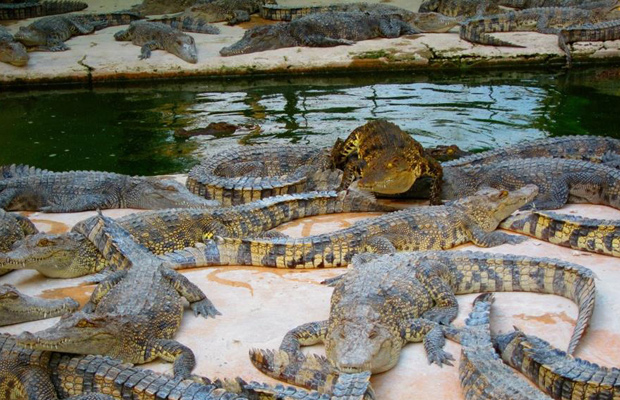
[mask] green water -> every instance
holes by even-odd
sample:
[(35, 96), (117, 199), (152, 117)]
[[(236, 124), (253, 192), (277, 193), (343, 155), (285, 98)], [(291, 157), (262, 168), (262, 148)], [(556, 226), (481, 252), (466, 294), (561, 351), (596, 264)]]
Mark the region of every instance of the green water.
[[(0, 164), (23, 163), (54, 170), (89, 169), (144, 175), (185, 172), (202, 157), (240, 143), (296, 142), (329, 145), (369, 119), (386, 118), (410, 132), (425, 145), (456, 144), (465, 149), (485, 149), (542, 137), (578, 134), (620, 137), (620, 68), (609, 68), (562, 73), (505, 71), (459, 74), (398, 75), (368, 74), (355, 77), (305, 77), (290, 79), (237, 80), (172, 83), (151, 82), (132, 87), (69, 90), (5, 91), (0, 94)], [(205, 126), (212, 122), (226, 122), (242, 125), (260, 126), (261, 130), (243, 129), (231, 134), (185, 139), (175, 138), (172, 133), (179, 128), (192, 129)]]

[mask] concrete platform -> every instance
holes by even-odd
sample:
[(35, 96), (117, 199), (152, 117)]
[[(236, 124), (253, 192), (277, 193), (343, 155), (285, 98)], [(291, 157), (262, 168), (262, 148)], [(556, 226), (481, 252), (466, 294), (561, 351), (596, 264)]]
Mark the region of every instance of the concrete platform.
[[(235, 76), (243, 75), (323, 73), (339, 71), (380, 70), (411, 70), (437, 68), (490, 67), (548, 65), (560, 67), (565, 64), (565, 54), (558, 48), (556, 36), (533, 33), (501, 33), (496, 36), (526, 47), (516, 48), (474, 45), (460, 39), (456, 30), (449, 33), (406, 36), (394, 39), (378, 39), (359, 42), (351, 46), (340, 46), (329, 48), (288, 48), (231, 57), (221, 57), (218, 50), (239, 40), (248, 27), (269, 22), (254, 16), (251, 22), (233, 28), (220, 22), (221, 35), (194, 34), (199, 53), (198, 64), (190, 64), (166, 52), (156, 50), (149, 60), (138, 60), (140, 48), (130, 43), (114, 41), (113, 35), (124, 27), (107, 28), (91, 35), (75, 37), (67, 41), (70, 51), (55, 53), (33, 52), (28, 66), (22, 68), (0, 63), (0, 85), (17, 85), (27, 83), (99, 82), (163, 78)], [(573, 46), (575, 63), (611, 62), (620, 60), (620, 41), (578, 43)], [(86, 0), (91, 5), (83, 12), (100, 12), (127, 9), (137, 0), (118, 0), (107, 2), (100, 0)], [(335, 3), (339, 0), (316, 0), (312, 1), (284, 0), (279, 4), (288, 5)], [(387, 0), (392, 4), (417, 11), (420, 1)], [(13, 32), (20, 26), (30, 24), (32, 19), (8, 24), (8, 28)]]
[[(276, 348), (287, 331), (301, 324), (328, 318), (331, 289), (319, 284), (321, 280), (343, 273), (343, 269), (305, 271), (233, 266), (187, 270), (181, 272), (201, 288), (223, 314), (215, 319), (196, 318), (188, 309), (176, 338), (196, 352), (197, 366), (194, 372), (211, 377), (229, 377), (240, 376), (245, 379), (274, 382), (252, 367), (247, 352), (252, 348)], [(587, 266), (597, 274), (597, 305), (592, 322), (575, 355), (606, 366), (620, 366), (620, 293), (620, 264), (617, 258), (579, 252), (531, 239), (515, 246), (505, 245), (490, 249), (488, 252), (553, 257)], [(511, 330), (513, 325), (547, 340), (561, 348), (566, 348), (576, 320), (576, 306), (568, 300), (556, 296), (520, 293), (498, 293), (493, 310), (492, 327), (495, 332)], [(378, 398), (384, 400), (411, 399), (433, 399), (450, 400), (463, 399), (459, 385), (457, 367), (428, 366), (422, 344), (409, 344), (405, 348), (396, 367), (371, 379)], [(93, 285), (83, 285), (83, 278), (64, 280), (46, 279), (32, 271), (16, 271), (2, 277), (0, 281), (14, 284), (25, 293), (51, 298), (71, 296), (83, 304), (93, 290)], [(376, 213), (320, 216), (290, 223), (279, 229), (292, 236), (298, 237), (341, 229), (362, 218), (373, 217)], [(55, 214), (31, 213), (27, 214), (42, 231), (64, 232), (77, 222), (94, 214), (89, 212), (70, 214)], [(620, 219), (620, 211), (603, 206), (571, 205), (560, 211), (596, 218)], [(19, 333), (25, 330), (36, 331), (54, 324), (57, 318), (0, 328), (0, 332)], [(455, 324), (461, 327), (476, 295), (458, 296), (461, 311)], [(156, 362), (144, 366), (163, 372), (171, 372), (171, 364)], [(448, 341), (446, 348), (458, 361), (460, 350), (457, 344)], [(114, 217), (129, 214), (135, 210), (107, 210), (105, 214)], [(308, 351), (324, 354), (322, 346), (312, 346)], [(469, 244), (458, 249), (479, 249)]]

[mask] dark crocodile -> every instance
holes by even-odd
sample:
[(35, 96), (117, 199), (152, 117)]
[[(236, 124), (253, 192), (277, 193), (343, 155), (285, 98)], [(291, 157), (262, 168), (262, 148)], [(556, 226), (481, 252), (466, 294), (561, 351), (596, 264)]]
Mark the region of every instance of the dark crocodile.
[(7, 29), (0, 25), (0, 62), (2, 62), (21, 67), (27, 65), (29, 58), (27, 51), (24, 45), (16, 41), (13, 36)]
[(436, 12), (447, 16), (456, 17), (472, 17), (478, 15), (493, 14), (501, 11), (495, 0), (428, 0), (423, 2), (418, 9), (419, 13)]
[(280, 23), (253, 27), (246, 31), (242, 39), (235, 43), (219, 51), (222, 56), (230, 56), (296, 46), (321, 47), (328, 47), (342, 45), (351, 45), (358, 41), (380, 38), (395, 38), (402, 35), (418, 33), (419, 32), (396, 16), (357, 12), (335, 12), (312, 14), (294, 20), (289, 23)]
[(31, 1), (12, 4), (0, 4), (0, 20), (14, 20), (41, 17), (51, 15), (67, 13), (76, 11), (80, 11), (88, 7), (88, 3), (77, 1), (71, 1), (60, 0), (56, 1), (45, 1), (41, 2), (35, 1)]
[(561, 29), (558, 35), (558, 43), (560, 48), (566, 53), (568, 66), (572, 66), (572, 56), (570, 46), (571, 43), (582, 41), (590, 42), (597, 41), (601, 41), (616, 40), (620, 39), (620, 19), (613, 20), (596, 23), (589, 23), (581, 25), (568, 27)]
[[(0, 252), (7, 252), (11, 250), (15, 242), (24, 239), (26, 236), (38, 233), (37, 229), (31, 221), (26, 217), (13, 213), (8, 213), (2, 209), (0, 209)], [(0, 267), (0, 276), (10, 272), (10, 269), (7, 269)]]
[[(391, 369), (398, 361), (401, 350), (406, 343), (423, 341), (429, 360), (440, 365), (450, 363), (451, 356), (442, 350), (445, 336), (452, 338), (458, 335), (459, 331), (447, 325), (457, 316), (458, 306), (455, 295), (486, 292), (517, 291), (554, 294), (568, 298), (578, 304), (579, 316), (568, 349), (574, 351), (592, 316), (595, 299), (595, 277), (592, 270), (556, 259), (462, 251), (438, 251), (434, 252), (404, 253), (381, 255), (363, 254), (355, 257), (352, 268), (344, 275), (329, 281), (334, 287), (328, 320), (304, 324), (286, 333), (279, 352), (253, 350), (250, 358), (260, 370), (275, 378), (300, 383), (314, 379), (295, 380), (296, 364), (307, 362), (307, 357), (300, 353), (300, 347), (324, 342), (328, 368), (319, 356), (315, 368), (319, 382), (326, 374), (326, 368), (342, 373), (357, 373), (367, 371), (378, 373)], [(307, 364), (301, 370), (312, 369)], [(549, 277), (553, 277), (553, 284), (549, 284)]]
[(488, 16), (476, 17), (467, 20), (461, 25), (460, 34), (461, 39), (478, 44), (498, 46), (525, 47), (489, 35), (489, 33), (500, 32), (532, 31), (547, 34), (559, 34), (562, 28), (589, 23), (604, 22), (610, 9), (596, 9), (590, 10), (567, 7), (544, 7), (526, 9), (519, 11), (512, 11)]
[(89, 14), (53, 16), (40, 19), (25, 27), (20, 27), (19, 31), (15, 34), (15, 39), (30, 48), (43, 51), (65, 51), (70, 48), (64, 42), (74, 36), (90, 34), (97, 30), (103, 29), (110, 26), (128, 24), (132, 21), (142, 18), (139, 14), (120, 12), (115, 13), (103, 14)]
[(250, 15), (258, 13), (266, 0), (213, 0), (208, 2), (199, 2), (185, 10), (185, 14), (189, 16), (203, 19), (209, 22), (227, 22), (228, 25), (235, 25), (244, 22), (250, 21)]
[(536, 185), (539, 189), (536, 199), (524, 208), (548, 209), (559, 209), (567, 203), (585, 203), (606, 205), (620, 209), (620, 170), (603, 165), (577, 160), (545, 158), (509, 160), (492, 164), (470, 167), (444, 168), (443, 198), (448, 199), (454, 199), (474, 193), (482, 187), (492, 187), (497, 189), (512, 190), (528, 184)]
[(459, 368), (459, 379), (466, 399), (477, 400), (493, 400), (500, 399), (523, 400), (550, 400), (550, 398), (534, 388), (503, 362), (495, 350), (491, 337), (489, 314), (493, 300), (493, 294), (487, 293), (477, 297), (474, 302), (474, 307), (466, 322), (466, 328), (459, 332), (458, 339), (462, 347)]
[[(146, 212), (119, 218), (117, 222), (153, 253), (159, 255), (193, 246), (217, 235), (229, 237), (249, 237), (274, 236), (269, 230), (292, 220), (316, 215), (346, 212), (393, 211), (392, 207), (380, 205), (370, 196), (352, 190), (345, 192), (324, 192), (279, 196), (231, 208), (201, 209), (177, 209)], [(91, 274), (101, 271), (111, 265), (89, 238), (90, 234), (87, 228), (90, 219), (77, 224), (68, 234), (41, 234), (35, 235), (21, 242), (11, 251), (0, 255), (0, 266), (12, 269), (36, 269), (45, 276), (59, 278), (69, 278)], [(122, 264), (106, 270), (123, 269)]]
[(170, 179), (161, 179), (154, 177), (135, 177), (107, 172), (87, 171), (54, 172), (22, 165), (0, 166), (0, 207), (9, 210), (34, 210), (48, 212), (76, 212), (88, 210), (116, 208), (139, 208), (143, 209), (181, 207), (213, 207), (218, 205), (190, 193), (182, 184)]
[(521, 9), (545, 7), (568, 7), (585, 9), (602, 8), (610, 9), (617, 4), (617, 0), (537, 0), (499, 0), (498, 4), (505, 7), (509, 7), (517, 9)]
[(49, 300), (28, 296), (18, 291), (14, 286), (7, 284), (2, 284), (0, 287), (0, 326), (8, 325), (37, 320), (59, 316), (69, 312), (75, 311), (80, 306), (76, 301), (68, 297), (63, 299)]
[(248, 265), (284, 268), (315, 268), (338, 267), (347, 265), (355, 254), (365, 252), (388, 253), (396, 251), (410, 251), (446, 249), (469, 242), (484, 247), (491, 247), (506, 243), (518, 243), (524, 238), (495, 231), (499, 223), (514, 211), (526, 204), (536, 196), (536, 186), (530, 185), (513, 192), (490, 189), (483, 190), (475, 195), (460, 199), (445, 206), (415, 207), (360, 221), (348, 228), (329, 233), (301, 238), (252, 239), (218, 237), (207, 242), (205, 247), (198, 249), (189, 249), (162, 255), (170, 264), (185, 267), (216, 265)]
[(500, 228), (528, 235), (550, 243), (578, 250), (620, 257), (620, 221), (585, 218), (577, 215), (561, 214), (549, 211), (531, 211), (518, 214), (514, 214), (510, 216), (500, 224)]
[(111, 219), (101, 215), (91, 221), (91, 237), (98, 247), (109, 259), (118, 260), (126, 259), (131, 267), (112, 274), (99, 283), (93, 292), (89, 301), (82, 310), (62, 317), (58, 323), (48, 329), (34, 333), (24, 332), (18, 338), (18, 344), (28, 348), (59, 351), (77, 354), (96, 354), (116, 357), (128, 362), (141, 364), (160, 358), (173, 363), (174, 376), (181, 379), (188, 378), (195, 365), (193, 350), (172, 339), (180, 326), (184, 311), (184, 297), (196, 315), (215, 317), (219, 313), (199, 288), (182, 275), (168, 268), (166, 264), (141, 245), (135, 242), (129, 233)]

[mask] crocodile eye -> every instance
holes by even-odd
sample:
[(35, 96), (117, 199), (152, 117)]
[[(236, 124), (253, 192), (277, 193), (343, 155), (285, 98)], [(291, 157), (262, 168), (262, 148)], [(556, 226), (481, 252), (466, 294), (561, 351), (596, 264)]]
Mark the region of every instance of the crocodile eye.
[(0, 293), (0, 300), (16, 299), (19, 297), (18, 294), (13, 291), (6, 291), (8, 292)]
[(374, 328), (373, 330), (372, 330), (368, 333), (368, 337), (369, 339), (373, 339), (377, 337), (378, 333)]
[(52, 243), (49, 239), (45, 238), (43, 238), (38, 241), (38, 246), (41, 246), (46, 247), (51, 245)]
[(393, 164), (392, 162), (388, 162), (386, 166), (386, 168), (393, 168)]
[(92, 327), (96, 327), (97, 325), (97, 324), (93, 322), (86, 319), (81, 319), (76, 323), (76, 327), (83, 328)]
[(345, 338), (345, 334), (344, 330), (340, 330), (339, 335), (341, 339), (344, 339)]
[(500, 193), (500, 198), (504, 198), (507, 197), (509, 192), (506, 190), (502, 190)]

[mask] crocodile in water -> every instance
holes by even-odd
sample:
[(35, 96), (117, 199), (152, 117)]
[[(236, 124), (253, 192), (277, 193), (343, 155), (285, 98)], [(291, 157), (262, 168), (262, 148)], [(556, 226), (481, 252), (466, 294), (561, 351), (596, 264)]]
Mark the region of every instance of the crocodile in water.
[(2, 62), (21, 67), (26, 65), (28, 62), (29, 56), (24, 45), (16, 41), (12, 34), (7, 29), (0, 25), (0, 62)]
[[(573, 352), (585, 330), (594, 311), (595, 293), (595, 277), (592, 270), (556, 259), (462, 251), (435, 251), (383, 255), (361, 254), (354, 259), (353, 266), (345, 275), (330, 280), (330, 284), (335, 286), (328, 320), (304, 324), (287, 333), (278, 352), (253, 351), (250, 358), (260, 370), (277, 379), (291, 379), (291, 383), (303, 383), (294, 380), (297, 362), (306, 362), (306, 356), (300, 353), (300, 347), (321, 342), (325, 344), (326, 357), (332, 369), (342, 373), (358, 373), (364, 371), (379, 373), (391, 369), (398, 361), (401, 350), (406, 343), (423, 341), (429, 360), (440, 365), (450, 363), (451, 356), (442, 350), (445, 335), (450, 338), (459, 334), (454, 328), (438, 324), (448, 324), (457, 316), (458, 306), (455, 295), (473, 293), (503, 291), (521, 291), (554, 294), (568, 298), (578, 305), (579, 315), (568, 349)], [(318, 362), (318, 377), (325, 376), (324, 363)]]
[(111, 26), (126, 24), (143, 17), (137, 14), (122, 12), (117, 13), (101, 14), (66, 15), (46, 17), (38, 20), (25, 27), (20, 27), (19, 31), (15, 34), (15, 39), (30, 48), (45, 51), (65, 51), (70, 49), (64, 42), (74, 36), (92, 34), (95, 30), (99, 30)]
[(62, 317), (58, 323), (48, 329), (34, 333), (24, 332), (18, 338), (18, 345), (39, 350), (51, 350), (79, 354), (99, 354), (120, 358), (124, 361), (134, 363), (144, 363), (160, 358), (174, 363), (174, 375), (178, 378), (188, 378), (195, 365), (195, 358), (191, 349), (172, 339), (179, 328), (184, 311), (183, 298), (187, 299), (195, 314), (207, 317), (219, 314), (201, 290), (186, 278), (171, 269), (143, 246), (135, 242), (129, 233), (111, 219), (100, 215), (92, 221), (91, 238), (103, 253), (114, 253), (109, 258), (126, 258), (131, 265), (128, 269), (120, 270), (101, 281), (82, 310)]
[(170, 179), (161, 179), (153, 177), (135, 177), (107, 172), (87, 171), (54, 172), (21, 165), (0, 166), (0, 207), (9, 210), (28, 210), (50, 212), (75, 212), (98, 209), (121, 208), (155, 209), (177, 207), (213, 207), (218, 205), (190, 193), (182, 184)]
[(284, 268), (313, 268), (338, 267), (347, 265), (355, 254), (366, 252), (387, 253), (397, 251), (440, 250), (470, 242), (483, 247), (491, 247), (506, 243), (518, 243), (525, 238), (494, 231), (500, 222), (513, 212), (536, 197), (537, 189), (534, 185), (528, 185), (516, 191), (510, 192), (493, 189), (485, 189), (472, 196), (460, 199), (443, 206), (415, 207), (360, 221), (348, 228), (329, 233), (300, 238), (248, 239), (217, 237), (206, 242), (205, 248), (188, 249), (161, 256), (171, 264), (188, 267), (214, 265), (248, 265)]
[(334, 12), (313, 14), (293, 20), (289, 23), (278, 23), (271, 25), (256, 26), (246, 31), (242, 39), (235, 43), (219, 51), (222, 56), (230, 56), (296, 46), (321, 47), (328, 47), (342, 45), (351, 45), (358, 41), (380, 38), (395, 38), (402, 35), (418, 33), (415, 29), (396, 16), (357, 12)]
[(0, 287), (0, 326), (8, 325), (37, 320), (59, 316), (76, 310), (80, 305), (74, 300), (68, 297), (63, 299), (49, 300), (32, 297), (19, 292), (14, 286), (7, 284), (2, 284)]
[(0, 20), (13, 20), (40, 17), (50, 15), (67, 13), (76, 11), (80, 11), (88, 7), (87, 3), (76, 1), (71, 1), (60, 0), (56, 1), (46, 1), (40, 2), (36, 1), (32, 1), (13, 4), (0, 4)]
[[(278, 196), (230, 208), (200, 209), (178, 209), (153, 211), (130, 215), (118, 219), (117, 222), (153, 253), (159, 255), (175, 250), (193, 246), (217, 235), (229, 237), (249, 237), (274, 236), (274, 232), (266, 232), (290, 220), (318, 215), (346, 212), (393, 211), (392, 207), (380, 205), (372, 197), (353, 190), (343, 192), (323, 192)], [(69, 278), (96, 273), (109, 266), (109, 262), (89, 239), (90, 232), (87, 228), (90, 219), (77, 224), (68, 234), (40, 234), (32, 236), (16, 245), (12, 251), (0, 255), (0, 266), (12, 269), (36, 269), (45, 276), (59, 278)], [(124, 265), (116, 265), (115, 269), (122, 269)]]

